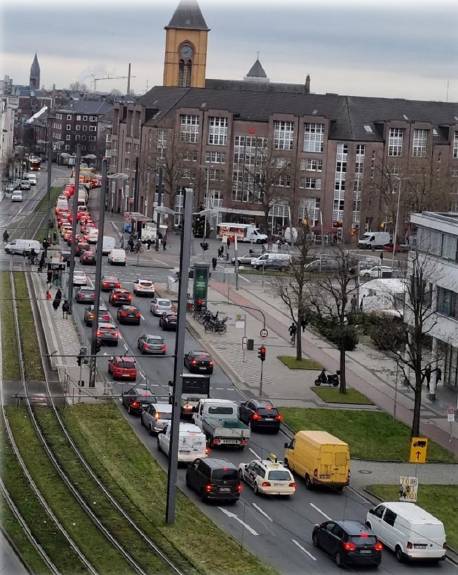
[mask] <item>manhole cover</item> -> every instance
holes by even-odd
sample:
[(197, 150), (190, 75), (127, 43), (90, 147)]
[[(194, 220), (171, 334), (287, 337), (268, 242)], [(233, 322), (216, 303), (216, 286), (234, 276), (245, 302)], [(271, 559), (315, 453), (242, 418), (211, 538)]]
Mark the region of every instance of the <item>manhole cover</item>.
[(359, 470), (359, 473), (362, 474), (370, 474), (374, 473), (370, 470), (364, 469)]

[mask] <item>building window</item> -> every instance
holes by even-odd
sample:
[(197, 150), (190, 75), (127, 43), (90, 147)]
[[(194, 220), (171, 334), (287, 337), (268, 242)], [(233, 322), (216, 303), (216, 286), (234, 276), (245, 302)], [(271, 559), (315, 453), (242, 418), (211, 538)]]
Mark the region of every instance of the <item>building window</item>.
[(267, 142), (265, 138), (246, 136), (235, 136), (234, 141), (234, 153), (232, 181), (232, 200), (237, 202), (252, 203), (259, 202), (259, 197), (260, 191), (259, 180), (266, 154), (266, 146)]
[(89, 121), (93, 121), (96, 122), (97, 120), (97, 116), (89, 116)]
[(75, 141), (80, 141), (81, 137), (80, 135), (75, 135)]
[(66, 135), (66, 139), (67, 141), (71, 140), (71, 135), (69, 134)]
[(78, 124), (75, 126), (75, 130), (78, 131), (82, 130), (81, 129), (81, 125), (79, 124)]
[(319, 159), (304, 159), (300, 161), (300, 170), (303, 171), (311, 171), (322, 172), (323, 166), (323, 160)]
[(320, 198), (305, 198), (300, 201), (299, 208), (299, 217), (304, 224), (308, 224), (311, 228), (312, 227), (320, 223)]
[(388, 152), (388, 156), (397, 157), (402, 155), (402, 149), (404, 133), (404, 129), (396, 128), (389, 128)]
[(197, 150), (187, 150), (183, 152), (183, 156), (182, 157), (183, 161), (192, 162), (196, 162), (197, 160)]
[(81, 115), (77, 115), (76, 117), (76, 121), (81, 121)]
[(67, 120), (72, 120), (72, 115), (71, 114), (67, 114)]
[(453, 158), (458, 158), (458, 131), (455, 131), (454, 135), (453, 148)]
[(198, 139), (199, 131), (199, 117), (196, 115), (180, 115), (180, 138), (182, 142), (189, 143), (197, 143)]
[(70, 150), (70, 145), (66, 144), (64, 149), (67, 151)]
[(159, 152), (160, 155), (160, 159), (165, 159), (165, 151), (167, 147), (167, 133), (165, 129), (158, 129), (157, 134), (156, 148)]
[(96, 141), (96, 136), (90, 135), (89, 137), (89, 141)]
[(86, 139), (86, 135), (84, 135), (81, 137), (82, 141), (86, 141), (87, 137)]
[(223, 182), (224, 180), (224, 170), (211, 168), (206, 168), (206, 173), (205, 178), (212, 182)]
[(88, 126), (86, 125), (82, 125), (82, 129), (83, 131), (87, 131), (88, 130)]
[(83, 121), (87, 121), (88, 120), (88, 116), (86, 115), (83, 116)]
[(324, 137), (325, 125), (320, 123), (304, 123), (304, 139), (303, 152), (323, 152), (324, 148)]
[(307, 177), (302, 176), (300, 179), (300, 188), (303, 189), (307, 189), (320, 190), (321, 188), (321, 179), (319, 178)]
[(288, 189), (291, 185), (291, 175), (289, 174), (280, 174), (277, 181), (277, 186), (280, 187), (288, 187)]
[(89, 127), (89, 131), (97, 131), (97, 126), (93, 125), (90, 125)]
[[(225, 153), (223, 152), (211, 151), (207, 151), (205, 157), (205, 162), (208, 163), (212, 163), (214, 164), (219, 163), (224, 164), (225, 162)], [(196, 155), (196, 161), (197, 159), (197, 153)]]
[(66, 130), (69, 131), (71, 130), (71, 125), (69, 124), (66, 125)]
[(428, 130), (424, 129), (414, 129), (413, 142), (412, 155), (415, 157), (426, 157), (427, 150), (428, 134)]
[(274, 121), (274, 149), (279, 150), (292, 150), (293, 148), (294, 126), (293, 122), (285, 121)]
[(458, 294), (452, 291), (438, 286), (437, 289), (437, 307), (436, 309), (437, 313), (450, 317), (454, 319), (458, 319)]
[(61, 113), (57, 113), (56, 115), (56, 119), (61, 120), (62, 120), (63, 117)]
[(226, 145), (227, 140), (228, 124), (228, 119), (223, 117), (210, 117), (209, 121), (208, 138), (208, 144), (215, 145)]

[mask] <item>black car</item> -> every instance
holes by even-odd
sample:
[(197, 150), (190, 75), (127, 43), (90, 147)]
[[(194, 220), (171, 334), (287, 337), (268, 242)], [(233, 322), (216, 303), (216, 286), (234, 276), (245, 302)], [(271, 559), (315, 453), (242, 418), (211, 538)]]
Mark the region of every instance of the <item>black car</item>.
[(210, 458), (196, 460), (188, 466), (186, 474), (186, 483), (187, 487), (196, 491), (203, 501), (210, 501), (208, 500), (236, 502), (239, 499), (242, 487), (237, 468), (231, 463), (222, 459)]
[(210, 355), (204, 351), (191, 351), (186, 353), (184, 357), (184, 364), (191, 373), (213, 374), (213, 362)]
[(321, 548), (333, 557), (338, 566), (343, 567), (351, 564), (365, 566), (378, 566), (381, 562), (383, 546), (372, 531), (360, 522), (351, 520), (343, 521), (327, 521), (314, 527), (312, 538), (313, 544), (317, 547)]
[(249, 425), (253, 431), (262, 429), (271, 431), (275, 433), (279, 431), (282, 418), (277, 408), (275, 408), (271, 402), (267, 400), (247, 400), (249, 401), (242, 402), (239, 408), (239, 419)]
[(164, 314), (160, 317), (159, 324), (159, 325), (163, 330), (168, 331), (176, 331), (177, 325), (177, 315), (175, 314)]
[(122, 393), (122, 403), (129, 414), (140, 415), (143, 409), (151, 403), (157, 403), (157, 396), (155, 395), (146, 387), (137, 385), (127, 391)]

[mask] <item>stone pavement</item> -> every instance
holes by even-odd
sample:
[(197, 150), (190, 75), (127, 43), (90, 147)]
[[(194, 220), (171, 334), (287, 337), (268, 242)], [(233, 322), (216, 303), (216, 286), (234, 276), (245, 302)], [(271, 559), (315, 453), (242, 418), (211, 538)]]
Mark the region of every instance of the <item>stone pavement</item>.
[[(262, 343), (267, 344), (267, 358), (264, 368), (269, 382), (264, 387), (265, 395), (281, 401), (285, 405), (323, 405), (311, 390), (317, 372), (288, 370), (275, 358), (279, 354), (269, 348), (286, 350), (289, 344), (288, 328), (290, 320), (280, 301), (268, 287), (264, 290), (258, 286), (250, 285), (237, 291), (228, 284), (212, 281), (208, 297), (211, 309), (220, 309), (221, 298), (227, 302), (258, 308), (265, 314), (269, 337), (265, 340), (255, 336), (255, 351), (245, 353), (252, 358), (243, 366), (241, 346), (242, 332), (230, 324), (227, 334), (222, 336), (212, 335), (207, 338), (207, 343), (214, 351), (218, 361), (227, 367), (232, 376), (244, 367), (243, 376), (235, 380), (254, 395), (259, 395), (259, 386), (254, 385), (259, 375), (259, 361), (257, 357), (257, 347)], [(393, 413), (395, 402), (395, 393), (392, 366), (387, 365), (388, 359), (371, 348), (362, 346), (357, 351), (348, 354), (347, 369), (348, 384), (366, 395), (375, 405), (389, 413)], [(458, 455), (457, 422), (451, 427), (446, 418), (446, 407), (451, 403), (456, 405), (456, 397), (450, 397), (450, 391), (440, 386), (437, 391), (438, 401), (430, 402), (425, 393), (422, 412), (422, 432)], [(322, 339), (309, 330), (302, 334), (304, 355), (320, 363), (331, 371), (339, 368), (338, 350), (331, 344)], [(413, 394), (398, 386), (396, 397), (396, 417), (408, 425), (412, 424)], [(248, 330), (254, 335), (258, 334), (262, 326), (259, 320), (259, 312), (246, 310)], [(245, 311), (234, 306), (227, 306), (226, 312), (230, 309), (229, 315), (235, 319), (235, 315)], [(294, 349), (289, 345), (290, 355), (294, 355)]]

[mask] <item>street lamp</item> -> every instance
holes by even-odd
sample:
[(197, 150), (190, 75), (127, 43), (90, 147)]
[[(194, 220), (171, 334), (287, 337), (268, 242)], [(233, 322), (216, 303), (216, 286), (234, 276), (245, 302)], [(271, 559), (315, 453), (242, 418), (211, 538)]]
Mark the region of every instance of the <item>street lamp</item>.
[(394, 269), (394, 265), (396, 246), (398, 232), (399, 218), (400, 206), (401, 190), (401, 186), (402, 178), (395, 175), (394, 178), (398, 180), (398, 193), (397, 204), (396, 217), (394, 235), (393, 240), (392, 263), (391, 268)]

